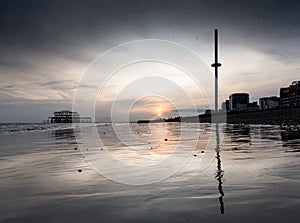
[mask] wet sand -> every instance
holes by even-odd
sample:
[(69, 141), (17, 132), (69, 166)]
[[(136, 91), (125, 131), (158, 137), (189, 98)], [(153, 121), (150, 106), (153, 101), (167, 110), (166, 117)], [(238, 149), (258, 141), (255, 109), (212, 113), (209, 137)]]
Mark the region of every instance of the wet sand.
[[(175, 174), (163, 181), (147, 185), (136, 186), (117, 183), (100, 175), (87, 164), (76, 142), (75, 136), (83, 134), (89, 134), (89, 128), (84, 128), (73, 131), (68, 130), (52, 131), (23, 132), (11, 134), (0, 135), (0, 166), (1, 170), (0, 187), (0, 222), (7, 222), (159, 222), (284, 222), (298, 222), (300, 199), (299, 179), (300, 155), (300, 140), (281, 141), (279, 126), (237, 125), (222, 125), (219, 130), (224, 133), (224, 138), (221, 142), (219, 160), (215, 158), (214, 150), (205, 150), (203, 142), (198, 144), (186, 166)], [(147, 154), (159, 153), (161, 157), (172, 153), (172, 149), (168, 145), (175, 142), (178, 125), (173, 123), (168, 126), (168, 141), (164, 141), (164, 145), (148, 150)], [(105, 136), (116, 155), (125, 159), (128, 155), (119, 144), (114, 145), (109, 126), (98, 126), (99, 133), (106, 132)], [(212, 127), (208, 124), (202, 125), (199, 129), (200, 140), (214, 133)], [(214, 156), (207, 168), (201, 169), (201, 158), (210, 153)], [(147, 131), (140, 126), (134, 126), (138, 130), (137, 135), (145, 136)], [(185, 123), (185, 128), (196, 128), (193, 123)], [(137, 173), (129, 172), (127, 178)], [(218, 169), (218, 161), (221, 166), (221, 173)], [(151, 176), (144, 175), (146, 179)]]

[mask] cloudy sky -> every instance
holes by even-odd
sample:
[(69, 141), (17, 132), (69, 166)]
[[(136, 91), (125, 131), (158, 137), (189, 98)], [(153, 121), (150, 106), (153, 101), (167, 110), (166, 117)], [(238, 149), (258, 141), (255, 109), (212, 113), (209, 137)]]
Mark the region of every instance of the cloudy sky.
[[(38, 122), (46, 119), (55, 110), (72, 108), (74, 93), (92, 61), (106, 51), (123, 43), (144, 39), (158, 39), (175, 42), (191, 50), (201, 58), (208, 68), (213, 61), (213, 30), (219, 27), (220, 37), (220, 60), (223, 65), (220, 70), (220, 86), (224, 99), (234, 92), (248, 92), (252, 101), (264, 96), (277, 95), (281, 86), (287, 86), (294, 80), (300, 80), (300, 1), (280, 0), (261, 0), (245, 1), (229, 0), (225, 1), (209, 0), (182, 1), (160, 0), (133, 0), (63, 1), (0, 0), (0, 73), (1, 77), (0, 88), (0, 122)], [(126, 75), (136, 75), (150, 69), (152, 74), (170, 80), (177, 80), (190, 96), (196, 98), (194, 101), (199, 109), (209, 107), (209, 101), (212, 96), (211, 92), (200, 92), (187, 77), (184, 81), (184, 72), (171, 66), (157, 64), (151, 65), (144, 63), (122, 69), (98, 96), (96, 117), (105, 119), (109, 113), (110, 107), (114, 100), (136, 102), (131, 107), (132, 112), (140, 115), (148, 112), (151, 117), (174, 109), (172, 94), (182, 109), (189, 109), (190, 105), (181, 95), (180, 90), (161, 80), (158, 85), (153, 79), (147, 79), (138, 83), (126, 83)], [(143, 96), (126, 90), (130, 84), (137, 90), (140, 85), (143, 89), (156, 84), (160, 88), (155, 90), (155, 95)], [(98, 88), (100, 84), (80, 83), (86, 89)], [(115, 61), (127, 53), (130, 57), (138, 52), (125, 51), (116, 56)], [(140, 57), (155, 49), (149, 48), (138, 53)], [(213, 89), (213, 81), (204, 77), (204, 82)], [(85, 96), (90, 97), (88, 89)], [(83, 109), (80, 113), (89, 113)], [(101, 72), (97, 75), (106, 75)]]

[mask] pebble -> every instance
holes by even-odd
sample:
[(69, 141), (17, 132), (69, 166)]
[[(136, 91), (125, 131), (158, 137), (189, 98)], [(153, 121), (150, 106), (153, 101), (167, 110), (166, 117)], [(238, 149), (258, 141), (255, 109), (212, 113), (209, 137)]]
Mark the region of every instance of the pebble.
[(80, 169), (78, 169), (78, 172), (82, 172), (82, 170)]

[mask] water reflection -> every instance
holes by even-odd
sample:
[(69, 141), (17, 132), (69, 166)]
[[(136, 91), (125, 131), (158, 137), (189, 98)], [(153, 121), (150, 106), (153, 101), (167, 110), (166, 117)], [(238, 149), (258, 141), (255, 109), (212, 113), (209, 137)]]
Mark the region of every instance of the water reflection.
[(249, 143), (251, 142), (250, 127), (249, 125), (226, 125), (225, 132), (226, 133), (231, 136), (231, 141), (234, 143)]
[(285, 150), (285, 152), (290, 153), (299, 153), (300, 151), (300, 140), (298, 139), (299, 140), (295, 140), (283, 141), (283, 144), (282, 145)]
[(220, 148), (220, 140), (219, 129), (219, 125), (220, 124), (216, 123), (216, 150), (217, 168), (217, 172), (215, 178), (217, 179), (218, 183), (218, 190), (220, 194), (219, 200), (220, 204), (220, 210), (221, 214), (224, 214), (225, 209), (224, 204), (223, 198), (225, 194), (224, 193), (222, 183), (223, 185), (223, 180), (222, 180), (224, 173), (224, 172), (222, 169), (221, 163)]
[(65, 129), (60, 129), (52, 131), (51, 132), (52, 138), (53, 136), (56, 140), (67, 139), (75, 139), (79, 132), (79, 129), (67, 128)]
[(258, 133), (259, 138), (265, 140), (269, 140), (276, 141), (280, 140), (280, 136), (279, 134), (280, 130), (279, 127), (275, 126), (253, 126), (253, 133), (254, 131), (257, 135)]
[(298, 127), (290, 127), (286, 128), (281, 128), (281, 139), (284, 141), (298, 139), (300, 139), (300, 128)]

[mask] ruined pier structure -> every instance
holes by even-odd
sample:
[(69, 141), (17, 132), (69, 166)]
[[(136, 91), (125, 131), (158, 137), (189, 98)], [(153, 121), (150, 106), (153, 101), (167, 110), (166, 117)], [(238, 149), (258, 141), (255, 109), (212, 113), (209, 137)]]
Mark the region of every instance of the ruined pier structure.
[(48, 117), (48, 123), (91, 123), (91, 118), (89, 117), (81, 117), (78, 112), (71, 111), (67, 110), (60, 110), (62, 111), (58, 111), (54, 112), (52, 117)]

